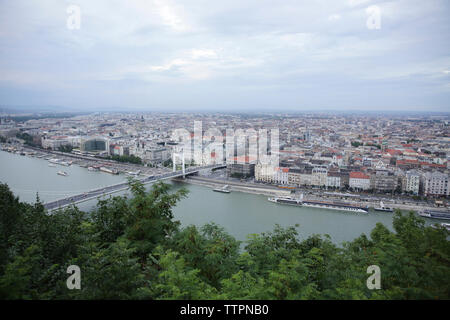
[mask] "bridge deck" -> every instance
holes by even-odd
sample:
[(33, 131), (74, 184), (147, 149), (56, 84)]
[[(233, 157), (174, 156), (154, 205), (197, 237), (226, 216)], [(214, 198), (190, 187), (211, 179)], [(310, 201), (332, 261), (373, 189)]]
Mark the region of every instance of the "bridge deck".
[[(100, 196), (114, 193), (122, 191), (128, 189), (128, 182), (125, 182), (89, 191), (84, 193), (71, 196), (45, 203), (44, 206), (49, 211), (65, 207), (69, 205), (83, 202), (91, 200), (96, 198)], [(202, 170), (211, 169), (216, 169), (225, 167), (225, 165), (211, 165), (207, 166), (190, 168), (186, 169), (184, 175), (182, 170), (177, 171), (163, 174), (155, 176), (151, 176), (138, 180), (143, 183), (146, 184), (162, 180), (164, 180), (191, 174), (198, 172)]]

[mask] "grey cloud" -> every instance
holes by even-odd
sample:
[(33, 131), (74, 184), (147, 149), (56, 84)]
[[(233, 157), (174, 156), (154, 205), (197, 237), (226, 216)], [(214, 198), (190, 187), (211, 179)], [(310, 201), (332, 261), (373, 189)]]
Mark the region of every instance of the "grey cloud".
[[(449, 22), (450, 4), (446, 0), (350, 1), (298, 1), (290, 0), (279, 2), (264, 0), (214, 2), (205, 0), (105, 1), (77, 1), (82, 11), (81, 30), (68, 30), (65, 26), (69, 1), (46, 0), (34, 2), (18, 0), (0, 2), (0, 99), (3, 104), (42, 104), (104, 107), (113, 106), (150, 108), (161, 106), (168, 108), (226, 108), (231, 105), (249, 109), (268, 108), (305, 108), (309, 106), (332, 108), (373, 108), (383, 106), (401, 109), (410, 106), (449, 110), (450, 87), (448, 70), (450, 65)], [(366, 26), (367, 14), (365, 10), (370, 4), (381, 7), (381, 30), (369, 30)]]

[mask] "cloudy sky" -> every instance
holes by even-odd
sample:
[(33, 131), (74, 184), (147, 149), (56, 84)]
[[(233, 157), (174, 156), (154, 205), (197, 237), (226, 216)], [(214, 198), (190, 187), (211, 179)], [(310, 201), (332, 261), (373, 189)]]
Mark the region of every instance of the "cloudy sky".
[[(82, 109), (99, 110), (111, 108), (158, 110), (248, 110), (252, 111), (275, 110), (415, 110), (450, 111), (450, 0), (409, 0), (387, 1), (365, 0), (282, 0), (278, 1), (254, 0), (85, 0), (0, 0), (0, 106), (63, 106)], [(72, 4), (80, 9), (80, 25), (77, 29), (76, 11), (67, 10)]]

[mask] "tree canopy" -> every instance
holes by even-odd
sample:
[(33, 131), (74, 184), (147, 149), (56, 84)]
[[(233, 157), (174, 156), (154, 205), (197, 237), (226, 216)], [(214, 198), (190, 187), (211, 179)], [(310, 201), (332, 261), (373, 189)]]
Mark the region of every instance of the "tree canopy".
[[(450, 299), (450, 248), (447, 229), (424, 226), (424, 220), (412, 212), (405, 214), (394, 212), (392, 232), (379, 222), (369, 236), (363, 235), (338, 247), (327, 236), (313, 235), (301, 241), (297, 226), (283, 228), (277, 225), (272, 232), (249, 235), (244, 243), (239, 242), (221, 227), (213, 223), (198, 227), (193, 225), (182, 228), (179, 222), (174, 220), (172, 209), (181, 198), (188, 194), (184, 188), (174, 193), (169, 184), (155, 183), (148, 192), (141, 182), (130, 181), (131, 196), (117, 196), (98, 201), (96, 208), (87, 213), (74, 206), (51, 213), (46, 212), (38, 197), (34, 205), (21, 202), (4, 183), (0, 185), (0, 299)], [(81, 290), (69, 290), (66, 285), (68, 265), (78, 265), (81, 270)], [(381, 290), (370, 290), (367, 286), (367, 268), (372, 265), (379, 265), (381, 272)]]

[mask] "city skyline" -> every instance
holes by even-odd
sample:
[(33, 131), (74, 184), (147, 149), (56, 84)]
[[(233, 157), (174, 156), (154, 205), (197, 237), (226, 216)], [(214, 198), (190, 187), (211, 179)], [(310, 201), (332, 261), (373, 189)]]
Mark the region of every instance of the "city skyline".
[[(274, 5), (269, 2), (226, 3), (167, 1), (131, 1), (126, 3), (49, 1), (36, 3), (0, 1), (0, 104), (5, 107), (62, 106), (70, 110), (191, 111), (295, 112), (300, 111), (427, 111), (444, 112), (449, 110), (448, 103), (450, 96), (449, 69), (449, 4), (445, 1), (388, 1), (349, 0), (345, 1), (290, 1)], [(79, 27), (73, 17), (76, 12), (71, 6), (80, 8)], [(374, 16), (379, 15), (379, 25), (369, 25)]]

